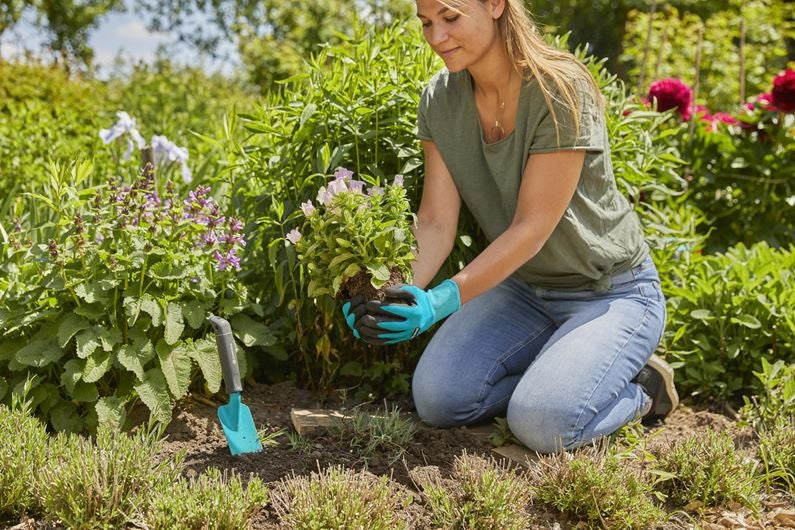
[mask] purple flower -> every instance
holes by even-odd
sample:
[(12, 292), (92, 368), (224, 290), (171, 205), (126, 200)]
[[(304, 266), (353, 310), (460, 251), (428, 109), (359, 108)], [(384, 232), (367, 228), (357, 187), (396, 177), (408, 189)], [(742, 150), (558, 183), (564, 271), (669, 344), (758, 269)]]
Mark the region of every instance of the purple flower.
[(223, 255), (217, 250), (213, 252), (213, 257), (216, 261), (216, 267), (218, 271), (223, 271), (229, 268), (240, 270), (240, 261), (239, 257), (237, 257), (234, 249), (231, 249), (227, 255)]
[(334, 194), (328, 192), (325, 186), (321, 186), (318, 192), (316, 200), (325, 206), (327, 206), (330, 204)]
[(316, 209), (312, 203), (311, 201), (306, 201), (300, 205), (300, 208), (306, 217), (310, 216), (314, 211), (315, 213)]
[(340, 179), (344, 180), (347, 179), (351, 179), (354, 173), (346, 168), (340, 167), (338, 168), (337, 168), (334, 174), (335, 179)]
[(350, 191), (356, 193), (363, 193), (363, 190), (365, 183), (364, 181), (356, 180), (351, 180), (349, 184)]
[(328, 193), (330, 193), (332, 197), (337, 195), (348, 190), (345, 180), (340, 178), (338, 178), (328, 183)]
[(376, 186), (372, 186), (368, 192), (368, 195), (373, 196), (375, 196), (382, 195), (384, 192), (383, 188)]
[(217, 238), (215, 232), (211, 230), (209, 230), (203, 234), (201, 239), (203, 244), (206, 246), (210, 246), (214, 244), (217, 240)]
[(393, 184), (396, 186), (403, 187), (404, 183), (404, 176), (399, 174), (394, 177), (394, 179)]
[(286, 235), (286, 239), (291, 243), (294, 245), (301, 239), (302, 235), (297, 229), (293, 229)]
[(243, 227), (242, 221), (234, 217), (230, 217), (228, 221), (230, 233), (236, 233), (241, 231)]

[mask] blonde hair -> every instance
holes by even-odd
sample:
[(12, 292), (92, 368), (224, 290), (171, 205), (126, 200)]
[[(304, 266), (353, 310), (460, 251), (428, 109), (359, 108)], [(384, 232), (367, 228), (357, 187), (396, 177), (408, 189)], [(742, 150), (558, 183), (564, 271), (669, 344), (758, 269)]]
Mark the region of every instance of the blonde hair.
[[(552, 100), (557, 100), (571, 111), (575, 127), (575, 136), (579, 138), (581, 104), (574, 86), (580, 81), (585, 81), (589, 87), (593, 100), (600, 112), (604, 110), (604, 100), (597, 84), (587, 67), (570, 52), (561, 50), (547, 44), (541, 36), (537, 26), (522, 0), (505, 0), (505, 8), (498, 20), (498, 27), (507, 49), (508, 54), (516, 69), (525, 80), (535, 79), (539, 85), (555, 124), (558, 144), (560, 140), (558, 125), (559, 123)], [(461, 12), (457, 6), (463, 4), (465, 0), (439, 0), (447, 7), (457, 12)], [(556, 97), (555, 92), (562, 97), (562, 101)], [(477, 0), (484, 3), (490, 0)]]

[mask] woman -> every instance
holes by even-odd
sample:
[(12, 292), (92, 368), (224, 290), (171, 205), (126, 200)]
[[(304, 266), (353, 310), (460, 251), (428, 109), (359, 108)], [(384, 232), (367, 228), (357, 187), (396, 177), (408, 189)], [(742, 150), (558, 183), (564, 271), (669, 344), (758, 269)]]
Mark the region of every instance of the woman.
[[(470, 424), (506, 413), (511, 430), (527, 447), (544, 453), (573, 448), (610, 433), (634, 418), (661, 419), (678, 405), (671, 368), (653, 354), (664, 329), (665, 301), (637, 216), (617, 189), (612, 170), (601, 95), (591, 74), (573, 55), (546, 46), (519, 0), (417, 0), (417, 11), (427, 42), (446, 64), (423, 91), (418, 116), (418, 129), (425, 153), (425, 181), (415, 229), (419, 255), (413, 266), (414, 285), (389, 289), (387, 302), (352, 300), (342, 308), (356, 335), (376, 345), (409, 340), (447, 317), (421, 356), (413, 377), (412, 391), (417, 413), (427, 423), (442, 427)], [(426, 290), (453, 247), (462, 199), (490, 241), (488, 247), (456, 275)]]

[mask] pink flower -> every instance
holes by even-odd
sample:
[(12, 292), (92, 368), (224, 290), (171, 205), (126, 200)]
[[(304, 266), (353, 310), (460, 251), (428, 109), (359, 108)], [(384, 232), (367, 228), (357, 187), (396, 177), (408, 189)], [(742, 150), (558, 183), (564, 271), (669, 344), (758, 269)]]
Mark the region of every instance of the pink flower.
[(773, 97), (771, 93), (759, 93), (756, 97), (754, 102), (749, 102), (745, 104), (745, 108), (750, 111), (754, 111), (757, 106), (763, 110), (774, 112), (778, 110), (775, 105), (773, 101)]
[(772, 99), (772, 103), (780, 110), (784, 112), (795, 112), (795, 71), (787, 67), (787, 69), (775, 77), (773, 83), (773, 88), (771, 93)]
[(653, 82), (649, 90), (648, 97), (650, 101), (656, 101), (657, 109), (660, 113), (672, 109), (677, 109), (680, 115), (683, 120), (689, 120), (691, 116), (691, 110), (692, 92), (690, 88), (679, 79), (669, 78)]
[(300, 208), (306, 217), (310, 216), (316, 209), (312, 203), (311, 201), (306, 201), (300, 205)]
[(297, 229), (292, 230), (286, 234), (286, 239), (291, 243), (294, 245), (301, 239), (302, 235)]

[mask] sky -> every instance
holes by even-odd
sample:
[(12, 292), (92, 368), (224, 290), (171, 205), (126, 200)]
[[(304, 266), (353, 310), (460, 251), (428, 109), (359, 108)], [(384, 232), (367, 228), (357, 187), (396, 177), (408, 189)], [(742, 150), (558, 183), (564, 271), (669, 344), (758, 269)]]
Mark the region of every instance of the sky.
[[(147, 30), (143, 21), (133, 13), (112, 13), (104, 17), (97, 28), (92, 31), (89, 42), (94, 51), (98, 77), (105, 78), (111, 70), (116, 57), (120, 54), (126, 59), (136, 62), (140, 60), (147, 62), (154, 60), (159, 45), (173, 43), (174, 37), (166, 33), (154, 33)], [(0, 55), (7, 60), (27, 50), (40, 54), (43, 38), (35, 29), (30, 20), (26, 19), (16, 27), (4, 33), (0, 41)], [(228, 74), (234, 69), (236, 59), (222, 61), (203, 58), (185, 46), (172, 46), (173, 53), (172, 58), (176, 63), (201, 64), (208, 72), (221, 71)]]

